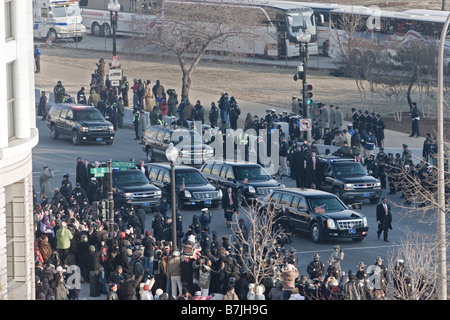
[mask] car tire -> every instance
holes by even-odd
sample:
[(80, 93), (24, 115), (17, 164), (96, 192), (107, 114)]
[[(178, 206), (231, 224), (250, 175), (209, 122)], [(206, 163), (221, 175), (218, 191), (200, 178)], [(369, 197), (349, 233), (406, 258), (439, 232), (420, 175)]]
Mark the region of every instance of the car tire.
[(323, 240), (323, 233), (319, 223), (315, 222), (311, 227), (310, 231), (311, 237), (313, 242), (317, 243), (321, 243)]
[(334, 195), (335, 195), (342, 201), (345, 203), (345, 202), (343, 198), (343, 194), (341, 189), (336, 189), (333, 191)]
[(371, 204), (377, 204), (379, 202), (380, 198), (381, 197), (377, 197), (375, 198), (371, 198), (369, 199)]
[(78, 131), (73, 131), (72, 136), (72, 141), (74, 145), (80, 145), (81, 143), (80, 135), (79, 135)]
[(57, 129), (55, 124), (52, 124), (50, 128), (50, 134), (51, 138), (55, 140), (59, 138), (59, 133), (58, 135)]
[(148, 163), (149, 163), (153, 162), (154, 158), (153, 160), (153, 151), (151, 147), (149, 147), (146, 152), (146, 158)]

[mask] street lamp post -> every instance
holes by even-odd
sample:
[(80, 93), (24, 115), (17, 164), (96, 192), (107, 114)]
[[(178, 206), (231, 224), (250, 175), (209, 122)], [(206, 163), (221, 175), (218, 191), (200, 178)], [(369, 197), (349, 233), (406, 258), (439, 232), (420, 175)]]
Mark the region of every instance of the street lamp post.
[(117, 0), (113, 1), (114, 0), (110, 0), (108, 4), (108, 9), (110, 12), (110, 16), (111, 26), (113, 33), (113, 51), (112, 53), (113, 57), (116, 56), (116, 34), (118, 19), (118, 13), (120, 10), (120, 5)]
[(438, 271), (440, 278), (438, 288), (438, 298), (441, 300), (447, 300), (447, 259), (446, 252), (447, 248), (446, 241), (446, 210), (445, 189), (444, 142), (445, 138), (444, 133), (444, 100), (443, 96), (444, 80), (444, 60), (445, 42), (447, 35), (448, 28), (450, 24), (450, 15), (448, 15), (443, 27), (441, 34), (440, 41), (438, 59), (438, 107), (437, 105), (438, 130), (437, 134), (438, 138), (438, 177), (437, 181), (438, 193), (437, 197), (438, 201), (438, 210), (437, 232), (439, 249), (438, 264)]
[(177, 235), (176, 218), (177, 220), (176, 213), (176, 200), (175, 177), (175, 164), (178, 158), (178, 150), (171, 142), (169, 146), (166, 150), (166, 157), (170, 163), (171, 169), (171, 199), (172, 217), (173, 247), (173, 251), (177, 250)]
[[(299, 43), (299, 57), (300, 61), (299, 66), (299, 72), (301, 69), (302, 87), (302, 115), (305, 120), (308, 116), (307, 104), (306, 89), (306, 69), (308, 57), (308, 44), (311, 39), (311, 34), (308, 32), (303, 32), (301, 28), (296, 36)], [(308, 131), (304, 131), (304, 139), (308, 141)]]

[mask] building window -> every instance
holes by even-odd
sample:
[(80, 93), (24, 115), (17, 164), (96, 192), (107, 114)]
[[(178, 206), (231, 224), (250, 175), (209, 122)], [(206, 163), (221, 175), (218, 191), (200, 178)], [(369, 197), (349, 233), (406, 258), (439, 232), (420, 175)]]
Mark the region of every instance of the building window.
[(14, 38), (14, 34), (15, 30), (14, 25), (14, 14), (13, 1), (11, 0), (6, 0), (4, 4), (5, 4), (5, 38), (6, 40), (10, 40)]
[(7, 282), (14, 280), (15, 276), (15, 267), (14, 269), (15, 263), (14, 241), (14, 237), (13, 218), (14, 217), (13, 210), (14, 206), (13, 205), (13, 185), (5, 186), (5, 197), (6, 203), (5, 207), (6, 221), (6, 242), (7, 264)]
[(7, 115), (8, 131), (8, 135), (9, 141), (15, 137), (15, 115), (14, 111), (15, 107), (15, 85), (14, 87), (15, 79), (15, 64), (16, 63), (12, 62), (7, 64), (6, 68), (7, 90)]

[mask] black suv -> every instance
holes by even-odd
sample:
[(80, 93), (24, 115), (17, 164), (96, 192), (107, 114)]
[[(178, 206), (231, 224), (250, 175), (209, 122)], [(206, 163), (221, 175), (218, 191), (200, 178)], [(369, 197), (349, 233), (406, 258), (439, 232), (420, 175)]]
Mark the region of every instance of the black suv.
[[(193, 167), (187, 166), (175, 166), (175, 182), (176, 194), (178, 195), (177, 202), (179, 208), (190, 206), (218, 207), (222, 199), (222, 190), (210, 184), (209, 182), (199, 170)], [(171, 202), (171, 170), (170, 165), (164, 164), (148, 163), (147, 165), (149, 181), (162, 190), (162, 196), (167, 198), (168, 202)], [(180, 192), (180, 188), (182, 185), (184, 181), (184, 192)]]
[(262, 214), (268, 210), (276, 210), (282, 208), (283, 204), (287, 211), (287, 216), (289, 225), (291, 229), (301, 232), (309, 233), (314, 242), (322, 242), (326, 239), (337, 238), (349, 238), (355, 241), (362, 241), (367, 235), (369, 227), (365, 216), (347, 207), (336, 195), (315, 189), (286, 188), (275, 190), (268, 196), (258, 202), (262, 206), (259, 209)]
[(203, 142), (202, 137), (197, 131), (185, 129), (183, 128), (173, 129), (169, 126), (150, 126), (147, 129), (143, 138), (143, 144), (142, 148), (146, 155), (146, 159), (149, 163), (155, 160), (167, 161), (166, 151), (171, 142), (179, 150), (179, 163), (188, 165), (201, 166), (205, 161), (214, 157), (214, 149)]
[(50, 134), (53, 139), (58, 139), (60, 135), (64, 135), (72, 137), (73, 144), (78, 145), (85, 141), (100, 142), (104, 142), (109, 145), (113, 144), (115, 133), (114, 127), (111, 122), (107, 121), (99, 110), (92, 106), (79, 105), (75, 104), (53, 104), (49, 111), (46, 121), (47, 125), (50, 130)]
[(209, 160), (199, 169), (211, 183), (224, 189), (231, 187), (233, 191), (236, 195), (239, 202), (244, 201), (250, 204), (259, 197), (267, 196), (272, 190), (286, 187), (271, 177), (262, 166), (258, 164), (238, 161), (235, 162), (231, 161)]
[(126, 171), (115, 170), (112, 172), (113, 180), (113, 193), (115, 204), (120, 205), (130, 199), (133, 205), (147, 209), (159, 205), (161, 201), (162, 193), (160, 189), (154, 185), (150, 183), (148, 179), (142, 171), (137, 169), (129, 169)]
[(336, 194), (339, 198), (345, 202), (354, 202), (369, 199), (370, 203), (374, 204), (378, 202), (381, 196), (382, 191), (381, 186), (381, 182), (377, 179), (369, 175), (362, 164), (351, 159), (347, 159), (336, 156), (319, 156), (319, 164), (318, 168), (319, 174), (319, 189)]

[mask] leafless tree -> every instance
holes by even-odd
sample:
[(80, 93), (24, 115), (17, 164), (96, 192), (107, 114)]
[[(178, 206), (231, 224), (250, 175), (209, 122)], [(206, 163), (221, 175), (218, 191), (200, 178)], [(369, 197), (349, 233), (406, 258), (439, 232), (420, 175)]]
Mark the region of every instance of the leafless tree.
[[(369, 63), (368, 59), (373, 60), (368, 55), (364, 56), (365, 47), (369, 45), (363, 42), (356, 36), (357, 32), (367, 32), (366, 24), (367, 22), (361, 15), (350, 13), (337, 16), (337, 20), (330, 21), (332, 29), (330, 36), (332, 41), (335, 42), (338, 49), (337, 65), (341, 66), (341, 70), (346, 70), (355, 81), (358, 90), (363, 104), (366, 104), (366, 97), (367, 83), (364, 78), (364, 66)], [(342, 30), (343, 34), (338, 32), (336, 28)]]
[(130, 46), (137, 48), (142, 48), (150, 46), (155, 46), (161, 49), (160, 53), (175, 56), (180, 66), (182, 74), (182, 98), (188, 98), (191, 87), (194, 72), (205, 54), (209, 52), (223, 52), (229, 54), (242, 51), (243, 46), (252, 46), (258, 38), (258, 28), (262, 18), (260, 10), (250, 10), (243, 7), (231, 6), (225, 2), (221, 1), (204, 4), (200, 1), (187, 1), (165, 0), (160, 16), (152, 25), (143, 20), (141, 28), (146, 29), (145, 35), (134, 38)]
[(439, 245), (437, 240), (433, 236), (425, 235), (418, 233), (409, 233), (401, 242), (401, 244), (391, 251), (389, 255), (388, 267), (392, 272), (392, 277), (394, 288), (393, 296), (398, 299), (405, 300), (430, 300), (437, 299), (435, 289), (439, 277), (437, 265), (437, 261)]
[(258, 204), (250, 204), (249, 206), (240, 206), (240, 213), (235, 219), (245, 221), (248, 228), (244, 228), (244, 224), (240, 223), (236, 223), (232, 225), (232, 229), (236, 236), (235, 248), (239, 255), (245, 272), (252, 276), (256, 284), (261, 284), (264, 279), (268, 278), (273, 279), (277, 278), (281, 266), (285, 261), (285, 254), (283, 248), (285, 241), (289, 235), (285, 233), (284, 229), (279, 227), (280, 222), (276, 212), (271, 206), (263, 207)]

